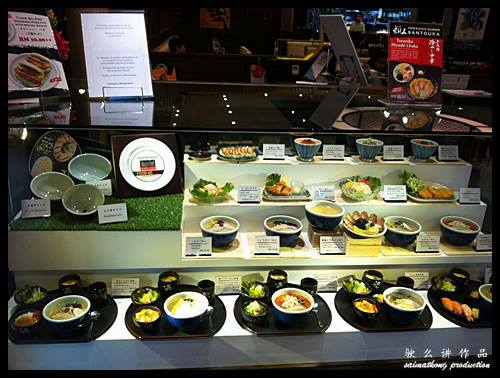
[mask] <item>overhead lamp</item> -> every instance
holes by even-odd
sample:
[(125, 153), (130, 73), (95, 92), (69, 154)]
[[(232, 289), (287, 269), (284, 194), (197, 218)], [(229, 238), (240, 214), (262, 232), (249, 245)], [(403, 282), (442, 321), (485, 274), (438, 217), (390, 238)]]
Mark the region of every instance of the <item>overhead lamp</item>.
[(402, 118), (403, 123), (406, 124), (408, 123), (408, 117), (404, 116)]
[(86, 90), (84, 89), (80, 89), (78, 90), (79, 94), (81, 94), (82, 95), (86, 93)]
[(226, 113), (231, 114), (232, 114), (232, 111), (230, 110)]
[(267, 97), (268, 95), (267, 91), (266, 93), (265, 91), (264, 96)]
[(385, 118), (388, 118), (390, 116), (390, 112), (389, 112), (385, 110), (384, 111), (383, 113)]
[(232, 125), (236, 125), (236, 121), (232, 121), (231, 123)]

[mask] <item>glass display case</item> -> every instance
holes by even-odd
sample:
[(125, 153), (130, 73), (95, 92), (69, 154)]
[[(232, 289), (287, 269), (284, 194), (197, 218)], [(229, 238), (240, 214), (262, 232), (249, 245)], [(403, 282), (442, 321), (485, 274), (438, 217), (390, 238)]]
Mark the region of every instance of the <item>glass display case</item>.
[[(325, 363), (404, 358), (405, 338), (398, 332), (384, 333), (377, 343), (374, 334), (360, 332), (344, 321), (333, 299), (346, 277), (353, 275), (359, 279), (371, 268), (383, 273), (384, 281), (395, 283), (400, 276), (412, 276), (418, 289), (426, 291), (433, 276), (453, 268), (464, 268), (474, 280), (485, 281), (485, 271), (491, 271), (491, 250), (477, 250), (474, 241), (458, 247), (442, 221), (459, 223), (485, 234), (492, 234), (491, 198), (492, 194), (491, 125), (467, 118), (469, 108), (458, 104), (429, 109), (409, 106), (395, 108), (381, 102), (380, 96), (363, 93), (363, 88), (321, 86), (220, 84), (168, 82), (154, 83), (155, 101), (117, 102), (89, 102), (84, 82), (73, 80), (71, 102), (9, 108), (9, 234), (9, 270), (14, 271), (17, 287), (35, 283), (51, 289), (64, 273), (78, 273), (86, 283), (105, 281), (110, 289), (114, 278), (139, 277), (141, 286), (156, 286), (160, 272), (173, 269), (187, 285), (206, 279), (213, 280), (227, 311), (226, 322), (213, 344), (244, 345), (246, 356), (262, 347), (252, 364), (284, 364), (305, 352), (282, 336), (275, 339), (285, 349), (267, 354), (258, 337), (249, 344), (233, 316), (233, 307), (243, 279), (265, 280), (270, 269), (285, 269), (289, 282), (299, 283), (305, 276), (318, 280), (318, 290), (332, 311), (331, 323), (325, 335), (307, 335), (308, 354), (297, 361)], [(101, 178), (111, 178), (112, 194), (104, 196), (104, 205), (126, 203), (128, 220), (124, 222), (101, 224), (97, 213), (81, 216), (70, 213), (61, 201), (51, 201), (51, 217), (22, 219), (21, 201), (35, 197), (38, 189), (32, 178), (52, 169), (69, 175), (75, 184), (87, 181), (69, 161), (79, 154), (96, 154), (105, 157), (113, 169)], [(172, 134), (177, 146), (179, 169), (174, 169), (182, 183), (180, 192), (151, 196), (146, 189), (143, 196), (117, 196), (120, 164), (112, 139), (121, 136)], [(416, 342), (416, 347), (438, 346), (440, 338), (449, 337), (452, 348), (462, 341), (475, 339), (471, 346), (491, 350), (491, 329), (468, 329), (457, 327), (433, 310), (434, 322), (425, 340)], [(438, 238), (438, 250), (424, 252), (425, 239), (417, 250), (413, 239), (398, 246), (400, 236), (388, 217), (397, 217), (407, 227), (416, 221), (409, 233)], [(458, 157), (448, 161), (435, 150), (427, 160), (416, 160), (411, 140), (429, 140), (440, 146), (458, 146)], [(131, 299), (117, 300), (119, 314), (112, 328), (99, 339), (123, 345), (134, 342), (121, 320)], [(342, 336), (352, 332), (367, 344), (360, 354), (350, 347), (335, 357), (329, 352)], [(195, 366), (245, 366), (249, 362), (242, 356), (209, 359), (212, 352), (207, 351)], [(153, 362), (153, 367), (188, 367), (193, 362), (176, 352), (174, 359)], [(481, 188), (479, 203), (460, 203), (460, 188)], [(211, 237), (211, 246), (205, 254), (195, 248), (192, 238)], [(26, 349), (9, 343), (13, 356), (10, 362), (18, 367)], [(381, 143), (386, 147), (403, 146), (403, 150), (384, 151), (381, 147), (367, 162), (366, 150)], [(267, 154), (268, 145), (285, 145), (282, 158)], [(390, 202), (389, 190), (401, 190), (403, 185), (409, 195)], [(229, 242), (217, 234), (224, 226), (238, 233)], [(375, 351), (381, 339), (392, 345), (386, 357)], [(144, 367), (140, 361), (126, 362), (126, 357), (119, 359), (127, 367)], [(491, 108), (485, 108), (480, 119), (489, 119)], [(97, 365), (105, 366), (111, 362), (100, 356)], [(366, 226), (382, 225), (371, 234)], [(174, 339), (154, 348), (168, 348)], [(195, 349), (203, 347), (203, 339), (192, 345)], [(299, 237), (289, 242), (290, 229)], [(328, 223), (337, 218), (338, 228)], [(279, 236), (268, 240), (264, 236)]]

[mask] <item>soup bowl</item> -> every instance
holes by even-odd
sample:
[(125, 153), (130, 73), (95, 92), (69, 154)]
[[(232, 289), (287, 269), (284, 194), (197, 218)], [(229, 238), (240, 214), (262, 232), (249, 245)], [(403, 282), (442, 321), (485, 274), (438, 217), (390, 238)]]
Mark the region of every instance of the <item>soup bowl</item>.
[[(303, 290), (294, 288), (285, 288), (277, 290), (272, 296), (271, 300), (273, 308), (276, 318), (284, 324), (293, 325), (301, 323), (305, 321), (310, 311), (314, 308), (315, 304), (314, 298), (310, 294)], [(307, 308), (299, 310), (291, 310), (283, 308), (277, 301), (282, 296), (287, 294), (296, 296), (297, 295), (303, 298), (309, 302), (309, 306)]]
[(179, 274), (173, 271), (165, 271), (159, 275), (158, 282), (158, 288), (160, 292), (162, 297), (166, 297), (176, 291), (180, 283)]
[(93, 153), (86, 153), (75, 156), (71, 159), (68, 165), (68, 170), (71, 176), (81, 181), (96, 181), (105, 179), (111, 173), (112, 166), (109, 160), (103, 156)]
[(379, 140), (371, 138), (361, 138), (356, 140), (356, 146), (361, 160), (366, 161), (373, 161), (375, 158), (381, 151), (384, 143)]
[[(442, 235), (446, 241), (453, 245), (461, 246), (465, 246), (470, 244), (478, 235), (480, 230), (480, 226), (475, 222), (469, 219), (463, 217), (455, 216), (445, 216), (440, 219), (440, 227)], [(450, 220), (459, 221), (471, 226), (475, 230), (459, 230), (450, 226), (445, 223)]]
[(492, 294), (491, 289), (492, 291), (492, 284), (483, 284), (478, 289), (480, 297), (480, 311), (484, 314), (485, 318), (490, 319), (491, 319), (492, 315), (492, 299), (488, 298), (486, 292), (489, 291), (491, 295)]
[(315, 156), (318, 152), (322, 144), (321, 140), (310, 138), (296, 138), (294, 141), (295, 148), (297, 152), (298, 156), (298, 160), (307, 161), (313, 161)]
[(97, 212), (98, 206), (103, 205), (105, 200), (102, 191), (95, 186), (88, 184), (78, 184), (65, 191), (62, 199), (62, 203), (65, 209), (72, 214), (80, 216), (90, 215)]
[[(193, 291), (184, 291), (172, 295), (164, 301), (164, 310), (166, 314), (168, 322), (174, 327), (184, 331), (193, 329), (197, 327), (213, 312), (213, 308), (209, 304), (208, 299), (201, 293)], [(190, 298), (196, 305), (186, 310), (181, 313), (177, 313), (178, 303), (183, 298)]]
[(72, 179), (68, 176), (62, 173), (56, 172), (46, 172), (36, 176), (31, 180), (30, 187), (31, 191), (39, 198), (44, 199), (48, 199), (52, 201), (62, 200), (64, 194), (67, 190), (75, 185)]
[[(425, 309), (426, 305), (424, 297), (414, 290), (404, 287), (396, 287), (387, 288), (383, 293), (384, 305), (387, 310), (388, 315), (390, 319), (394, 322), (398, 324), (408, 324), (417, 319), (422, 313)], [(394, 304), (389, 301), (389, 296), (394, 294), (400, 294), (410, 296), (418, 305), (418, 307), (410, 309), (399, 306)]]
[[(422, 227), (418, 222), (412, 219), (404, 217), (396, 216), (385, 217), (385, 225), (387, 226), (387, 230), (385, 234), (385, 238), (394, 246), (405, 247), (413, 243), (421, 231)], [(398, 230), (389, 226), (388, 222), (394, 222), (397, 221), (401, 221), (407, 224), (411, 227), (415, 229), (415, 231), (406, 231)]]
[(470, 278), (470, 276), (469, 272), (459, 268), (452, 268), (449, 273), (448, 276), (451, 280), (459, 289), (463, 289), (468, 283)]
[[(336, 229), (342, 220), (344, 215), (345, 211), (343, 207), (337, 204), (324, 200), (316, 200), (318, 201), (313, 201), (305, 205), (306, 218), (311, 225), (315, 230), (324, 231), (331, 231)], [(335, 208), (339, 213), (332, 215), (320, 214), (311, 210), (313, 208), (321, 205), (326, 205)]]
[(431, 140), (423, 139), (413, 139), (410, 141), (412, 153), (415, 157), (415, 159), (421, 161), (425, 161), (429, 159), (435, 152), (438, 146), (438, 143)]
[[(90, 309), (91, 305), (90, 301), (86, 297), (78, 295), (67, 295), (55, 299), (50, 302), (43, 308), (42, 313), (43, 318), (47, 323), (50, 329), (55, 333), (66, 336), (67, 335), (71, 335), (79, 331), (84, 324), (86, 316)], [(69, 305), (74, 303), (78, 303), (84, 307), (82, 313), (69, 319), (61, 320), (54, 319), (51, 317), (53, 312), (65, 305)]]
[[(264, 224), (265, 232), (267, 236), (279, 236), (280, 242), (280, 246), (294, 246), (300, 236), (303, 227), (301, 221), (293, 217), (288, 216), (284, 215), (276, 215), (268, 217), (264, 220)], [(285, 230), (275, 230), (269, 225), (273, 222), (284, 222), (292, 224), (299, 228), (287, 231)]]
[[(240, 226), (239, 222), (234, 218), (226, 216), (211, 216), (205, 218), (201, 220), (199, 225), (203, 236), (212, 238), (212, 247), (225, 247), (232, 243), (236, 237)], [(233, 225), (234, 229), (226, 231), (217, 231), (211, 230), (207, 228), (209, 223), (214, 221), (222, 221)]]

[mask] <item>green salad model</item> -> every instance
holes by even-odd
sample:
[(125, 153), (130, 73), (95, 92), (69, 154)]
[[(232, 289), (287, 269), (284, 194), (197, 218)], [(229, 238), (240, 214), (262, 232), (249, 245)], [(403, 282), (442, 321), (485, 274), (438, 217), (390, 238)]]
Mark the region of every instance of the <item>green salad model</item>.
[(448, 292), (454, 292), (456, 291), (456, 287), (450, 278), (446, 277), (441, 279), (436, 279), (436, 283), (435, 284), (438, 289)]
[(399, 176), (403, 181), (406, 186), (408, 194), (412, 195), (413, 196), (418, 196), (418, 192), (426, 187), (425, 183), (417, 177), (414, 173), (408, 172), (404, 170), (402, 174)]
[(243, 291), (249, 296), (253, 298), (262, 298), (266, 296), (266, 291), (265, 287), (261, 284), (257, 282), (251, 281), (244, 281), (242, 284), (242, 291)]
[(355, 279), (351, 277), (343, 282), (343, 287), (349, 292), (357, 294), (367, 294), (371, 291), (370, 290), (366, 285), (364, 282)]
[(138, 298), (138, 301), (142, 304), (149, 304), (154, 302), (159, 298), (159, 294), (157, 291), (153, 290), (150, 290), (148, 291)]
[(254, 317), (262, 316), (266, 314), (267, 311), (266, 306), (261, 303), (257, 301), (253, 301), (244, 307), (244, 311), (248, 314)]
[(30, 288), (32, 287), (28, 287), (23, 289), (17, 294), (18, 299), (23, 303), (26, 304), (31, 304), (39, 301), (45, 298), (46, 294), (47, 293), (43, 291), (38, 287)]
[(233, 183), (227, 182), (223, 187), (217, 186), (216, 182), (208, 181), (203, 179), (199, 179), (193, 186), (190, 192), (193, 197), (202, 202), (208, 202), (223, 201), (234, 187)]
[(381, 182), (379, 178), (368, 176), (363, 178), (360, 176), (354, 176), (341, 181), (341, 189), (344, 195), (353, 200), (361, 201), (369, 199), (375, 195), (380, 191), (381, 186)]

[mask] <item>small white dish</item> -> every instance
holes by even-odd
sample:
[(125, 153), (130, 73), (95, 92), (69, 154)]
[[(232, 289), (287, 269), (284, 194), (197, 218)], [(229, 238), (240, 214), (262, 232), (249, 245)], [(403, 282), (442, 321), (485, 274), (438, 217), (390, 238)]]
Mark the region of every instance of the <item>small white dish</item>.
[(102, 180), (108, 177), (112, 169), (111, 162), (103, 156), (93, 153), (86, 153), (75, 156), (71, 159), (68, 165), (68, 170), (72, 177), (84, 182)]
[(96, 212), (98, 207), (104, 204), (105, 199), (101, 190), (95, 186), (88, 184), (79, 184), (72, 187), (65, 192), (62, 199), (63, 207), (72, 214), (82, 216), (90, 215)]
[(54, 201), (61, 200), (64, 194), (67, 190), (75, 185), (72, 179), (67, 175), (57, 172), (46, 172), (38, 175), (33, 178), (30, 183), (30, 188), (33, 194), (39, 198)]

